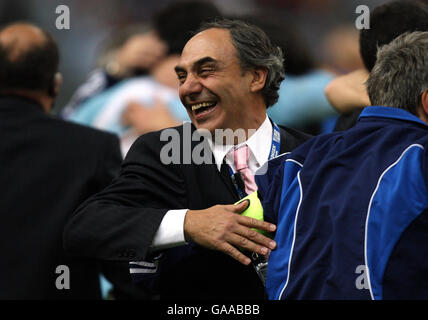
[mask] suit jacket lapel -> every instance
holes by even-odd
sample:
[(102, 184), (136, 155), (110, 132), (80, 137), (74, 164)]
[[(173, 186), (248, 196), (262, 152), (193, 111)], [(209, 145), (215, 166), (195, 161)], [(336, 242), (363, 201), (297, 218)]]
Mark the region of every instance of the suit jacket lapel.
[[(231, 198), (237, 201), (239, 200), (239, 198), (236, 190), (231, 179), (229, 170), (227, 165), (223, 162), (219, 171), (215, 162), (215, 158), (213, 153), (211, 151), (211, 164), (203, 165), (197, 165), (196, 170), (200, 171), (199, 174), (204, 174), (205, 178), (208, 183), (212, 182), (219, 177), (225, 186), (228, 194), (230, 194)], [(191, 150), (193, 150), (200, 141), (192, 139), (192, 146)], [(196, 128), (192, 123), (192, 135)], [(213, 184), (212, 187), (217, 188), (220, 186)]]
[(280, 153), (278, 154), (282, 154), (288, 152), (287, 149), (286, 145), (287, 141), (287, 136), (285, 130), (284, 131), (281, 127), (280, 129), (281, 142), (280, 145)]
[[(234, 185), (233, 184), (228, 166), (223, 162), (222, 166), (221, 164), (221, 169), (219, 173), (222, 179), (226, 186), (233, 195), (237, 202), (239, 199), (239, 197)], [(214, 168), (217, 170), (218, 173), (217, 167)]]

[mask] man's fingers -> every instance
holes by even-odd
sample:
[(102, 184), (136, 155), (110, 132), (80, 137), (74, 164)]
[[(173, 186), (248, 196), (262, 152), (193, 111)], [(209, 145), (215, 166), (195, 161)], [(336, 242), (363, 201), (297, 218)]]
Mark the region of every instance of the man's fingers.
[(189, 210), (186, 215), (184, 226), (185, 237), (203, 246), (223, 252), (245, 265), (247, 265), (252, 261), (242, 253), (238, 248), (240, 248), (263, 255), (267, 255), (269, 251), (276, 249), (276, 243), (269, 238), (252, 229), (253, 228), (263, 230), (270, 232), (275, 231), (276, 227), (272, 224), (236, 214), (236, 211), (243, 210), (249, 205), (249, 201), (247, 200), (237, 205), (219, 205), (203, 210), (197, 211)]
[[(258, 244), (263, 242), (264, 241), (260, 238), (255, 235), (254, 235), (250, 238), (257, 239), (258, 239), (257, 243), (253, 242), (249, 237), (242, 236), (238, 234), (234, 234), (229, 236), (228, 242), (233, 245), (252, 252), (255, 252), (262, 255), (266, 255), (270, 252), (267, 246)], [(266, 244), (271, 244), (272, 240), (271, 240), (267, 238), (264, 242), (266, 242)], [(259, 235), (259, 234), (255, 231), (250, 229), (250, 231), (254, 231), (255, 233)], [(266, 238), (264, 237), (260, 235), (262, 238)]]
[(245, 265), (249, 265), (251, 262), (251, 260), (236, 248), (228, 243), (227, 242), (223, 242), (221, 246), (219, 248), (220, 251), (222, 251), (241, 263)]
[(230, 206), (230, 210), (235, 213), (241, 213), (247, 209), (250, 205), (250, 200), (248, 199), (245, 200), (235, 205), (232, 205)]
[(274, 250), (276, 246), (276, 242), (269, 238), (250, 228), (241, 225), (235, 228), (234, 232), (242, 238), (247, 240), (249, 242), (244, 244), (248, 246), (237, 244), (241, 247), (264, 255), (268, 253), (268, 250), (265, 250), (262, 248)]
[(239, 223), (248, 227), (266, 231), (268, 232), (272, 232), (276, 230), (276, 226), (273, 224), (263, 221), (248, 217), (243, 216), (239, 216)]

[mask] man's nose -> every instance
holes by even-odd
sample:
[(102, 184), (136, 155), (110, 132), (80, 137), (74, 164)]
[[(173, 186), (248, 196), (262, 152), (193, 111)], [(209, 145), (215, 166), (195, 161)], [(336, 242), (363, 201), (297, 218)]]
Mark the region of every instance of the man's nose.
[(180, 96), (184, 97), (188, 97), (191, 99), (196, 96), (200, 93), (201, 93), (203, 87), (199, 80), (195, 77), (192, 75), (188, 75), (185, 81), (179, 88)]

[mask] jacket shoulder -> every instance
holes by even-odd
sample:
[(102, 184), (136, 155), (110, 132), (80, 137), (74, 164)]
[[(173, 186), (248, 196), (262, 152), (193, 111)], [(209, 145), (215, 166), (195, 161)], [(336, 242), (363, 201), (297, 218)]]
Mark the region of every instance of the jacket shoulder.
[(95, 128), (52, 117), (51, 118), (51, 127), (56, 134), (61, 137), (62, 142), (66, 145), (73, 146), (77, 144), (79, 149), (88, 148), (97, 150), (109, 148), (112, 149), (120, 149), (120, 144), (118, 136), (112, 133), (100, 130)]
[(279, 126), (281, 134), (281, 142), (281, 153), (291, 152), (292, 151), (300, 145), (304, 143), (312, 137), (311, 135), (305, 133), (298, 130), (281, 126)]
[(57, 126), (62, 126), (64, 131), (68, 131), (78, 136), (85, 136), (90, 138), (92, 137), (96, 139), (114, 140), (118, 139), (116, 135), (112, 133), (98, 129), (83, 125), (72, 122), (59, 119), (53, 119)]
[(180, 148), (181, 153), (181, 145), (183, 141), (184, 130), (185, 130), (183, 125), (174, 127), (168, 128), (157, 131), (147, 133), (139, 137), (133, 144), (127, 154), (124, 162), (129, 163), (136, 161), (138, 162), (143, 157), (154, 157), (159, 158), (160, 155), (164, 147), (168, 144), (172, 146)]

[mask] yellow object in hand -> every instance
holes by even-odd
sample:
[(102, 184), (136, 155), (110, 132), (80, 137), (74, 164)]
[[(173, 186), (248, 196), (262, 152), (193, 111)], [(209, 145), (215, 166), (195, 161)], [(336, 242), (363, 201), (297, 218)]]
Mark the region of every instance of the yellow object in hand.
[[(249, 205), (246, 210), (241, 213), (241, 215), (256, 219), (264, 222), (263, 209), (262, 205), (258, 197), (258, 195), (257, 190), (249, 195), (237, 202), (236, 204), (238, 204), (246, 200), (249, 200)], [(266, 231), (257, 229), (253, 229), (256, 231), (262, 234), (271, 238), (273, 238), (273, 234)]]

